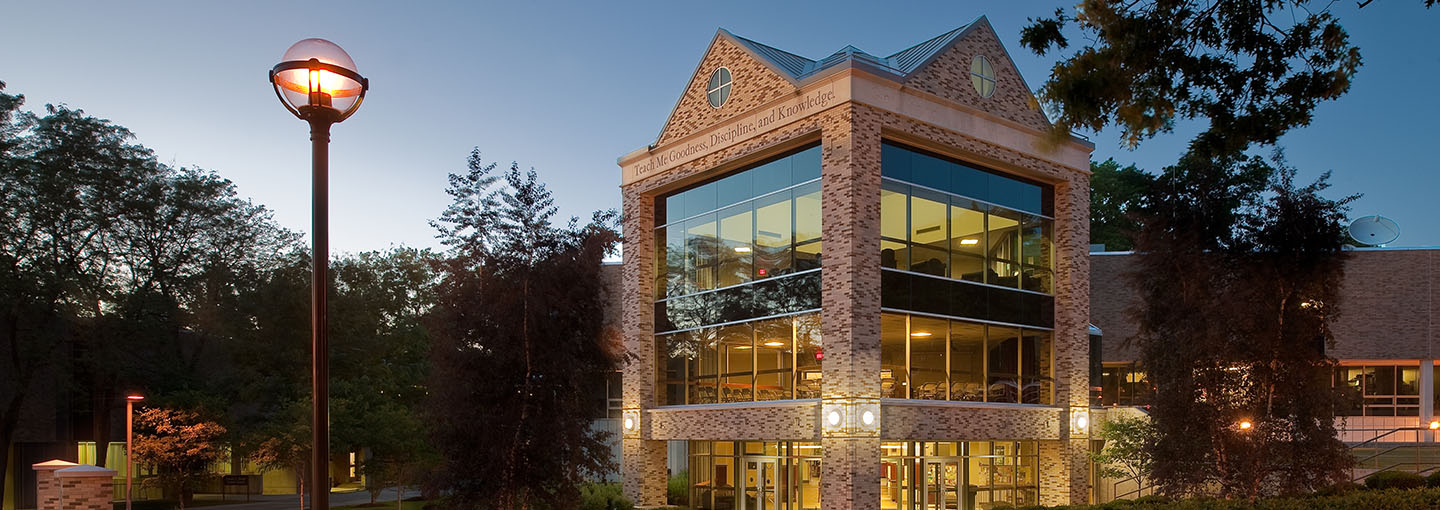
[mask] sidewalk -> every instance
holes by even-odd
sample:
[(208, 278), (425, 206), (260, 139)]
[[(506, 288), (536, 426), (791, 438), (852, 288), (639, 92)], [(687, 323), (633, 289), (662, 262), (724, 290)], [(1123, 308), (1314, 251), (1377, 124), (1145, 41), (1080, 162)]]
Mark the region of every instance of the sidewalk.
[[(232, 495), (226, 497), (227, 503), (222, 505), (213, 505), (214, 510), (301, 510), (298, 495), (290, 494), (288, 495), (251, 495), (249, 503), (243, 502), (243, 495)], [(370, 494), (364, 490), (353, 492), (331, 492), (329, 506), (334, 507), (355, 505), (370, 503)], [(377, 497), (376, 502), (389, 501), (393, 503), (395, 499), (395, 489), (386, 489)], [(407, 490), (404, 494), (405, 498), (417, 496), (420, 492), (413, 490)], [(307, 494), (305, 508), (309, 509), (309, 498)], [(233, 504), (228, 501), (237, 501), (236, 497), (242, 502)]]

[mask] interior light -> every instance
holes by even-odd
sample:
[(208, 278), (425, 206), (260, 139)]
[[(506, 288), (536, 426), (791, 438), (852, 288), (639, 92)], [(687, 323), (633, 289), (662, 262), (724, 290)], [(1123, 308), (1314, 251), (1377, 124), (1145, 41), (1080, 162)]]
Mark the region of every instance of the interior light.
[(974, 238), (965, 238), (960, 240), (960, 244), (965, 246), (976, 245), (979, 243), (979, 240)]
[(734, 347), (734, 349), (739, 350), (745, 350), (752, 349), (752, 346), (748, 345), (742, 345)]
[(1429, 429), (1431, 430), (1435, 430), (1440, 429), (1440, 421), (1431, 421), (1429, 424)]
[(841, 417), (839, 412), (833, 410), (828, 413), (827, 418), (828, 423), (832, 426), (838, 426), (840, 422)]
[(771, 340), (763, 343), (764, 346), (769, 347), (782, 347), (786, 345), (784, 342), (776, 340)]
[(923, 331), (917, 331), (910, 334), (911, 337), (918, 338), (930, 337), (932, 334), (931, 332)]
[(734, 248), (735, 253), (751, 253), (752, 249), (747, 246), (739, 246)]

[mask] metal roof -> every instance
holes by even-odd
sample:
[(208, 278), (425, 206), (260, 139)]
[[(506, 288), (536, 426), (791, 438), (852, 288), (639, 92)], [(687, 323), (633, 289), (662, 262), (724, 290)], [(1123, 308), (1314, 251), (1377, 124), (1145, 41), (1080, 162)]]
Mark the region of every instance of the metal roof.
[(970, 23), (883, 58), (868, 53), (858, 48), (849, 45), (819, 60), (811, 59), (745, 38), (737, 36), (727, 31), (722, 31), (763, 59), (773, 67), (787, 74), (790, 79), (799, 80), (823, 70), (848, 61), (860, 61), (904, 77), (918, 69), (947, 47), (969, 28), (984, 20), (983, 16)]

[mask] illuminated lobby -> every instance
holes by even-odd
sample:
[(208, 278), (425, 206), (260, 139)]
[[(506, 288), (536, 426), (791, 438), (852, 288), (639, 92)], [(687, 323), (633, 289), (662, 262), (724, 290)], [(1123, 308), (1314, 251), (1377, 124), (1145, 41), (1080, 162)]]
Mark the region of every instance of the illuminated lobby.
[(652, 144), (621, 157), (625, 240), (621, 302), (624, 345), (633, 358), (623, 373), (623, 483), (626, 494), (642, 507), (665, 505), (671, 442), (683, 442), (690, 506), (699, 509), (971, 509), (1091, 501), (1090, 428), (1088, 365), (1089, 265), (1087, 240), (1089, 143), (1073, 137), (1057, 142), (1000, 40), (984, 18), (883, 58), (849, 46), (816, 61), (719, 30)]

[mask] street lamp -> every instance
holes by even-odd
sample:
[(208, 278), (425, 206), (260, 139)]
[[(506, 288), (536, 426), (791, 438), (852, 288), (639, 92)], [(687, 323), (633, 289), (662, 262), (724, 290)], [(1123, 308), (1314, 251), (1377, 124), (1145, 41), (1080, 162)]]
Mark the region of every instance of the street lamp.
[(277, 96), (290, 112), (310, 124), (312, 147), (312, 401), (313, 408), (312, 427), (312, 509), (328, 509), (328, 373), (327, 304), (328, 260), (328, 145), (331, 125), (343, 121), (358, 109), (368, 89), (368, 80), (359, 74), (351, 57), (340, 47), (324, 39), (310, 38), (295, 43), (282, 55), (282, 62), (270, 69), (269, 78)]
[(126, 434), (126, 491), (125, 489), (126, 510), (132, 510), (132, 495), (131, 497), (132, 485), (133, 459), (132, 452), (133, 430), (133, 407), (135, 403), (144, 400), (144, 396), (136, 394), (131, 394), (126, 396), (127, 419)]

